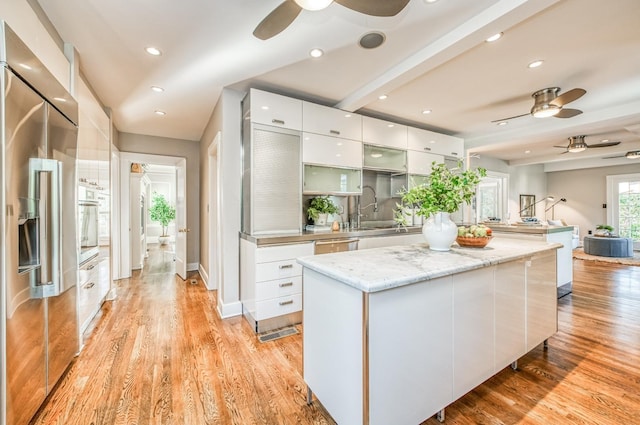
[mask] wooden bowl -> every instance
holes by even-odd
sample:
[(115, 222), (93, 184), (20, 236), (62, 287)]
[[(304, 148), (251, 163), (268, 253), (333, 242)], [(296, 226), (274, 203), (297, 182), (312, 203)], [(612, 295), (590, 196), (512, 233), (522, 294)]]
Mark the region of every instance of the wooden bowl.
[(482, 237), (462, 237), (458, 236), (455, 241), (462, 247), (467, 247), (482, 248), (486, 246), (492, 238), (492, 236)]

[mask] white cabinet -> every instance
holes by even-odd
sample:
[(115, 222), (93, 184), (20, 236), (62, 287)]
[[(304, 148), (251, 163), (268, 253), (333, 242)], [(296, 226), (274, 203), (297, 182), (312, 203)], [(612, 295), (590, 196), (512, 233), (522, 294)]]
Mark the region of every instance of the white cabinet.
[(444, 163), (444, 156), (420, 151), (408, 150), (407, 153), (407, 166), (409, 174), (420, 175), (427, 175), (431, 173), (433, 162), (440, 163)]
[[(556, 256), (554, 252), (549, 254), (536, 256), (526, 263), (526, 278), (527, 286), (526, 290), (527, 310), (526, 321), (527, 319), (527, 351), (529, 351), (541, 343), (551, 335), (557, 332), (557, 301), (556, 278)], [(558, 259), (560, 254), (558, 251)]]
[(330, 107), (315, 104), (304, 101), (302, 102), (303, 116), (303, 131), (308, 132), (353, 140), (362, 141), (362, 117), (357, 114)]
[(337, 195), (362, 194), (362, 170), (354, 168), (344, 168), (321, 166), (309, 164), (305, 164), (303, 174), (303, 194), (307, 195), (318, 194), (332, 194)]
[(363, 163), (362, 154), (362, 142), (310, 133), (303, 133), (302, 161), (306, 164), (315, 164), (342, 167), (361, 168)]
[(496, 268), (495, 293), (495, 371), (501, 370), (516, 359), (522, 356), (527, 352), (526, 345), (526, 334), (525, 330), (526, 312), (525, 260), (519, 260), (500, 264)]
[(249, 93), (250, 109), (250, 122), (296, 130), (301, 130), (302, 126), (302, 101), (284, 96), (266, 92), (252, 88)]
[(390, 236), (368, 237), (361, 237), (358, 244), (358, 250), (391, 246), (402, 245), (407, 245), (421, 243), (425, 243), (425, 239), (421, 232), (417, 233), (401, 234)]
[(392, 148), (374, 145), (364, 144), (364, 150), (363, 167), (371, 170), (388, 171), (396, 173), (406, 173), (407, 169), (407, 153), (405, 149)]
[(296, 262), (295, 258), (300, 256), (313, 255), (313, 242), (298, 244), (276, 245), (258, 247), (253, 243), (241, 238), (240, 248), (241, 274), (241, 299), (243, 307), (243, 314), (252, 325), (257, 333), (263, 332), (300, 322), (302, 307), (302, 267)]
[(79, 279), (78, 292), (78, 306), (79, 324), (80, 340), (82, 340), (82, 335), (100, 308), (110, 288), (109, 257), (98, 257), (85, 263), (80, 267), (78, 275)]
[(418, 128), (408, 127), (408, 149), (442, 155), (462, 159), (464, 156), (464, 143), (463, 139), (434, 132)]
[(362, 119), (362, 133), (364, 143), (373, 144), (397, 148), (403, 149), (407, 149), (407, 126), (379, 119), (363, 116)]

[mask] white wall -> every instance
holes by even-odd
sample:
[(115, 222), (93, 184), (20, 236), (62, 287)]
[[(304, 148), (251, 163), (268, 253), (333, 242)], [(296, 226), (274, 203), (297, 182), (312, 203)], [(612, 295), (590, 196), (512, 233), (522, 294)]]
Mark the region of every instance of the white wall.
[(606, 176), (636, 173), (640, 172), (640, 166), (637, 163), (611, 167), (602, 167), (577, 170), (553, 172), (547, 173), (547, 187), (550, 193), (558, 199), (562, 197), (567, 199), (567, 203), (560, 203), (555, 206), (555, 219), (563, 219), (569, 224), (580, 226), (580, 237), (587, 235), (589, 230), (594, 231), (596, 225), (607, 223), (607, 209), (603, 208), (603, 204), (606, 204)]
[(220, 170), (219, 216), (221, 221), (221, 242), (222, 266), (218, 274), (221, 278), (218, 291), (218, 310), (221, 317), (229, 317), (241, 314), (241, 307), (239, 289), (239, 235), (241, 223), (241, 126), (242, 122), (241, 103), (244, 93), (229, 89), (224, 89), (201, 139), (200, 154), (200, 165), (202, 170), (200, 195), (201, 199), (201, 227), (203, 231), (200, 252), (201, 269), (209, 276), (214, 276), (215, 272), (209, 264), (209, 216), (206, 209), (213, 203), (209, 201), (209, 183), (212, 179), (209, 174), (208, 149), (219, 130), (221, 135), (217, 153), (219, 158)]

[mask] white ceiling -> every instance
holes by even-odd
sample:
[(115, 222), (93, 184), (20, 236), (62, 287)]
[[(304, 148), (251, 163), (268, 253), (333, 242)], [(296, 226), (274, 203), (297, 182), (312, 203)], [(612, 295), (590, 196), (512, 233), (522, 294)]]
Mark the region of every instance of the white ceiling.
[[(412, 0), (399, 15), (389, 18), (370, 17), (334, 4), (319, 12), (303, 11), (289, 28), (265, 42), (252, 37), (253, 28), (282, 0), (138, 0), (38, 0), (63, 39), (74, 45), (80, 54), (82, 71), (104, 104), (113, 110), (114, 121), (119, 131), (199, 141), (223, 86), (244, 90), (252, 86), (376, 116), (385, 117), (465, 138), (465, 145), (480, 154), (507, 160), (511, 164), (554, 163), (554, 167), (574, 168), (631, 163), (625, 159), (601, 159), (640, 148), (640, 0), (439, 0), (434, 3)], [(525, 113), (533, 106), (532, 92), (556, 85), (563, 92), (580, 86), (588, 93), (568, 106), (585, 112), (571, 119), (521, 117), (501, 127), (490, 121)], [(619, 146), (565, 154), (553, 145), (567, 145), (567, 137), (585, 134), (588, 145), (606, 139), (623, 141)], [(385, 32), (386, 42), (376, 50), (358, 48), (358, 38), (372, 30)], [(164, 51), (160, 58), (147, 55), (143, 48), (153, 45)], [(319, 59), (309, 58), (308, 51), (318, 46), (327, 53)], [(541, 67), (529, 70), (526, 65), (537, 58), (545, 61)], [(505, 35), (493, 44), (483, 40), (500, 31)], [(166, 88), (162, 94), (150, 91), (152, 84)], [(168, 112), (163, 118), (153, 113), (158, 109)], [(386, 101), (376, 99), (382, 93), (389, 95)], [(422, 115), (422, 109), (433, 109), (432, 114)]]

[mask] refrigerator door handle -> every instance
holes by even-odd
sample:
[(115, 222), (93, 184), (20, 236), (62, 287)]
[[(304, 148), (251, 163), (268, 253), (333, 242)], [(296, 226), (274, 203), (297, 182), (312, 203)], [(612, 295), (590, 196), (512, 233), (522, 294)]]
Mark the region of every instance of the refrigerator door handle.
[[(33, 199), (41, 199), (40, 205), (42, 213), (39, 223), (40, 227), (41, 249), (41, 262), (40, 273), (35, 274), (35, 279), (31, 279), (31, 298), (45, 298), (59, 295), (62, 287), (62, 247), (61, 222), (62, 218), (61, 201), (62, 189), (61, 185), (62, 163), (58, 160), (39, 158), (29, 158), (29, 196)], [(48, 183), (43, 177), (43, 173), (49, 173)]]

